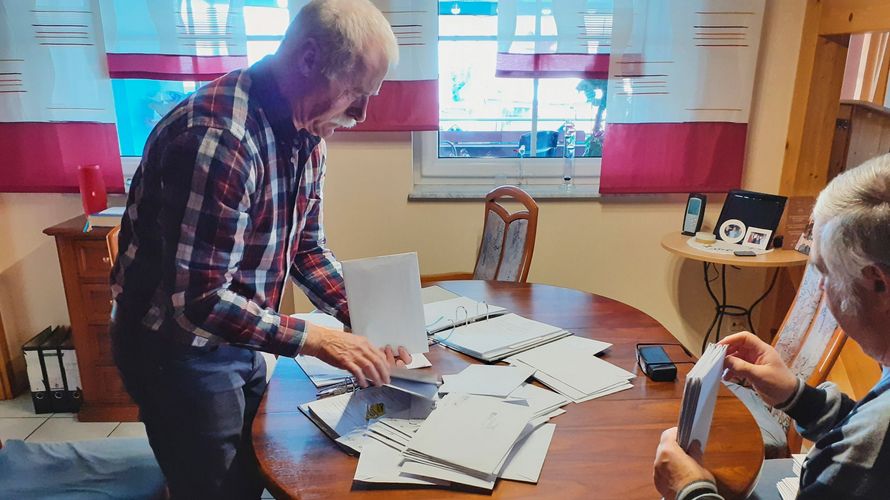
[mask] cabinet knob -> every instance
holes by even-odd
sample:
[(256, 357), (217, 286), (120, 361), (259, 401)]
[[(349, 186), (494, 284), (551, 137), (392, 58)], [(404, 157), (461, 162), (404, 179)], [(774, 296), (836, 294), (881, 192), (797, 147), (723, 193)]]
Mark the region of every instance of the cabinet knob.
[(102, 257), (102, 259), (103, 263), (108, 264), (110, 264), (111, 260), (109, 256), (104, 256), (106, 257)]

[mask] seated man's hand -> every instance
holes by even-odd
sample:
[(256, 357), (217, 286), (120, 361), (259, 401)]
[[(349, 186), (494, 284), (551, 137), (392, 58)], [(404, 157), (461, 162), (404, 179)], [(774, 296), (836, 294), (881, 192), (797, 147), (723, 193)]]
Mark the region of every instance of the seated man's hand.
[(793, 396), (797, 388), (798, 380), (788, 367), (784, 364), (779, 355), (773, 347), (749, 332), (741, 332), (727, 337), (718, 343), (727, 345), (725, 366), (728, 370), (727, 379), (746, 380), (757, 392), (765, 402), (773, 406), (785, 402)]
[[(370, 383), (378, 386), (390, 383), (388, 356), (383, 351), (374, 347), (366, 337), (322, 327), (307, 323), (304, 344), (300, 354), (313, 356), (335, 367), (347, 370), (354, 376), (361, 387), (367, 387)], [(394, 360), (391, 364), (396, 365)]]
[(411, 363), (412, 359), (411, 355), (407, 351), (404, 347), (400, 346), (397, 351), (397, 357), (391, 346), (387, 345), (384, 350), (387, 361), (387, 363), (391, 366), (403, 367)]
[(673, 427), (663, 432), (660, 443), (657, 449), (654, 466), (654, 480), (657, 490), (663, 495), (664, 499), (673, 500), (681, 489), (696, 481), (705, 480), (715, 482), (712, 474), (701, 466), (694, 458), (684, 452), (677, 441), (677, 428)]

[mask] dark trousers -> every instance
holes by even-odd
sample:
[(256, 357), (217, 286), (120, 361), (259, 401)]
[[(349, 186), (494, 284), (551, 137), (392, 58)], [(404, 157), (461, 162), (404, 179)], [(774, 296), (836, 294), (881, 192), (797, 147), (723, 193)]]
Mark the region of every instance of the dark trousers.
[(258, 352), (232, 346), (192, 347), (165, 340), (157, 333), (112, 323), (111, 330), (114, 358), (128, 392), (139, 407), (151, 447), (166, 478), (172, 499), (259, 499), (263, 489), (251, 441), (251, 426), (266, 386), (264, 360)]

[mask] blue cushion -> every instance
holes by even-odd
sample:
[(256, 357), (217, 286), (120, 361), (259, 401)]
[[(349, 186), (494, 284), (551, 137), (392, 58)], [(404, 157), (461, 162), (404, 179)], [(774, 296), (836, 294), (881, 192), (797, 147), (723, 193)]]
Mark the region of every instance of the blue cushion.
[(732, 383), (724, 383), (748, 409), (760, 428), (764, 445), (764, 454), (767, 459), (788, 456), (787, 432), (771, 413), (770, 408), (753, 389)]
[(33, 443), (16, 440), (5, 441), (0, 452), (0, 491), (5, 498), (27, 498), (80, 500), (106, 498), (151, 499), (163, 497), (165, 486), (165, 480), (146, 438), (107, 439), (73, 442)]

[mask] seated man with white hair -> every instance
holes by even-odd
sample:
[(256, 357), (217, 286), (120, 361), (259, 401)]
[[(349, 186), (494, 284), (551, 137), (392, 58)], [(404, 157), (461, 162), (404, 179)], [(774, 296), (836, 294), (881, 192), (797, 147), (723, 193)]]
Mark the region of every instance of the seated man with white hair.
[[(750, 333), (732, 335), (720, 342), (728, 346), (726, 362), (729, 377), (747, 380), (767, 403), (785, 412), (794, 419), (800, 433), (815, 444), (808, 454), (800, 477), (799, 499), (867, 499), (890, 498), (890, 374), (890, 282), (890, 154), (872, 160), (835, 178), (820, 194), (814, 210), (814, 244), (810, 258), (822, 275), (821, 286), (825, 291), (830, 309), (846, 333), (860, 344), (864, 352), (884, 366), (882, 377), (866, 396), (857, 402), (842, 394), (833, 383), (825, 383), (816, 388), (808, 386), (792, 374), (771, 346)], [(656, 486), (666, 499), (691, 500), (720, 499), (713, 476), (679, 447), (674, 428), (664, 432), (656, 455), (654, 477)]]
[(387, 70), (399, 58), (395, 37), (384, 15), (367, 0), (312, 0), (297, 14), (277, 52), (247, 69), (234, 71), (202, 87), (163, 118), (150, 135), (132, 185), (119, 237), (120, 252), (111, 277), (114, 301), (111, 330), (114, 356), (126, 387), (139, 408), (152, 447), (173, 498), (259, 498), (262, 488), (251, 443), (251, 426), (265, 388), (265, 363), (258, 350), (291, 357), (301, 352), (352, 372), (361, 386), (388, 383), (390, 365), (410, 362), (410, 354), (395, 346), (372, 346), (366, 338), (310, 324), (277, 312), (288, 275), (320, 309), (349, 324), (344, 283), (334, 256), (327, 248), (322, 223), (322, 192), (326, 154), (325, 140), (338, 127), (349, 127), (365, 119), (369, 98), (378, 93)]

